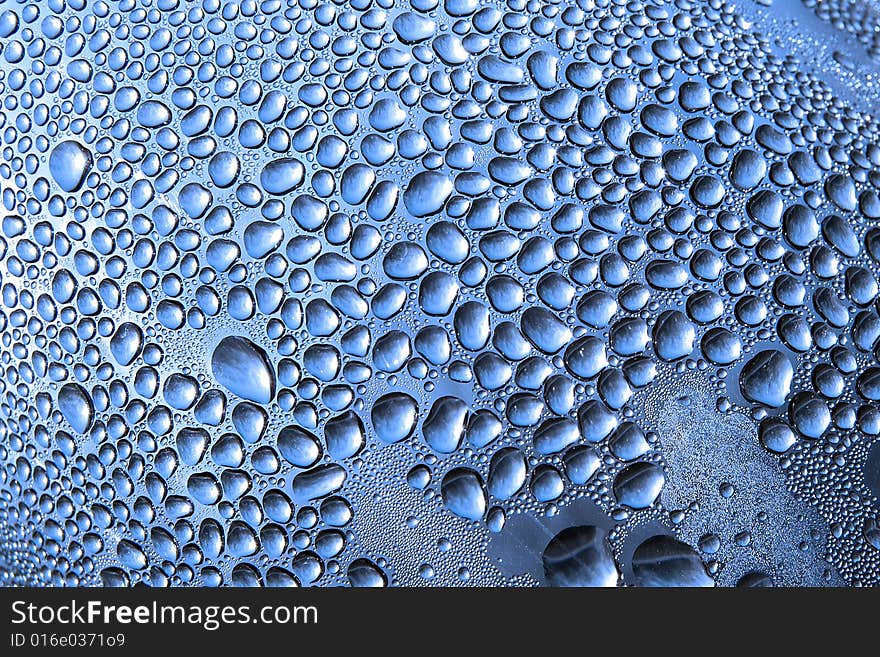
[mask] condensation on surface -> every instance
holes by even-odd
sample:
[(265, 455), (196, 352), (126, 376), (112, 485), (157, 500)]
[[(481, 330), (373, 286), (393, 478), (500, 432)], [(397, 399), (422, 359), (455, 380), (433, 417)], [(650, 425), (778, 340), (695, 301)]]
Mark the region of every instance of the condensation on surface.
[(841, 0), (506, 0), (263, 0), (51, 0), (33, 3), (0, 3), (1, 242), (0, 583), (11, 585), (171, 585), (766, 586), (873, 585), (880, 581), (880, 306), (880, 140), (876, 3)]

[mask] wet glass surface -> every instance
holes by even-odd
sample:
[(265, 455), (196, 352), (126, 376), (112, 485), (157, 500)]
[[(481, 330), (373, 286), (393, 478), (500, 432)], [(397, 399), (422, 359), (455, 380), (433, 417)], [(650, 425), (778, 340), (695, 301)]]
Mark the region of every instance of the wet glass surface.
[(0, 181), (3, 209), (0, 242), (0, 585), (493, 586), (862, 586), (880, 583), (880, 191), (880, 7), (875, 0), (506, 0), (198, 0), (8, 0), (0, 5)]

